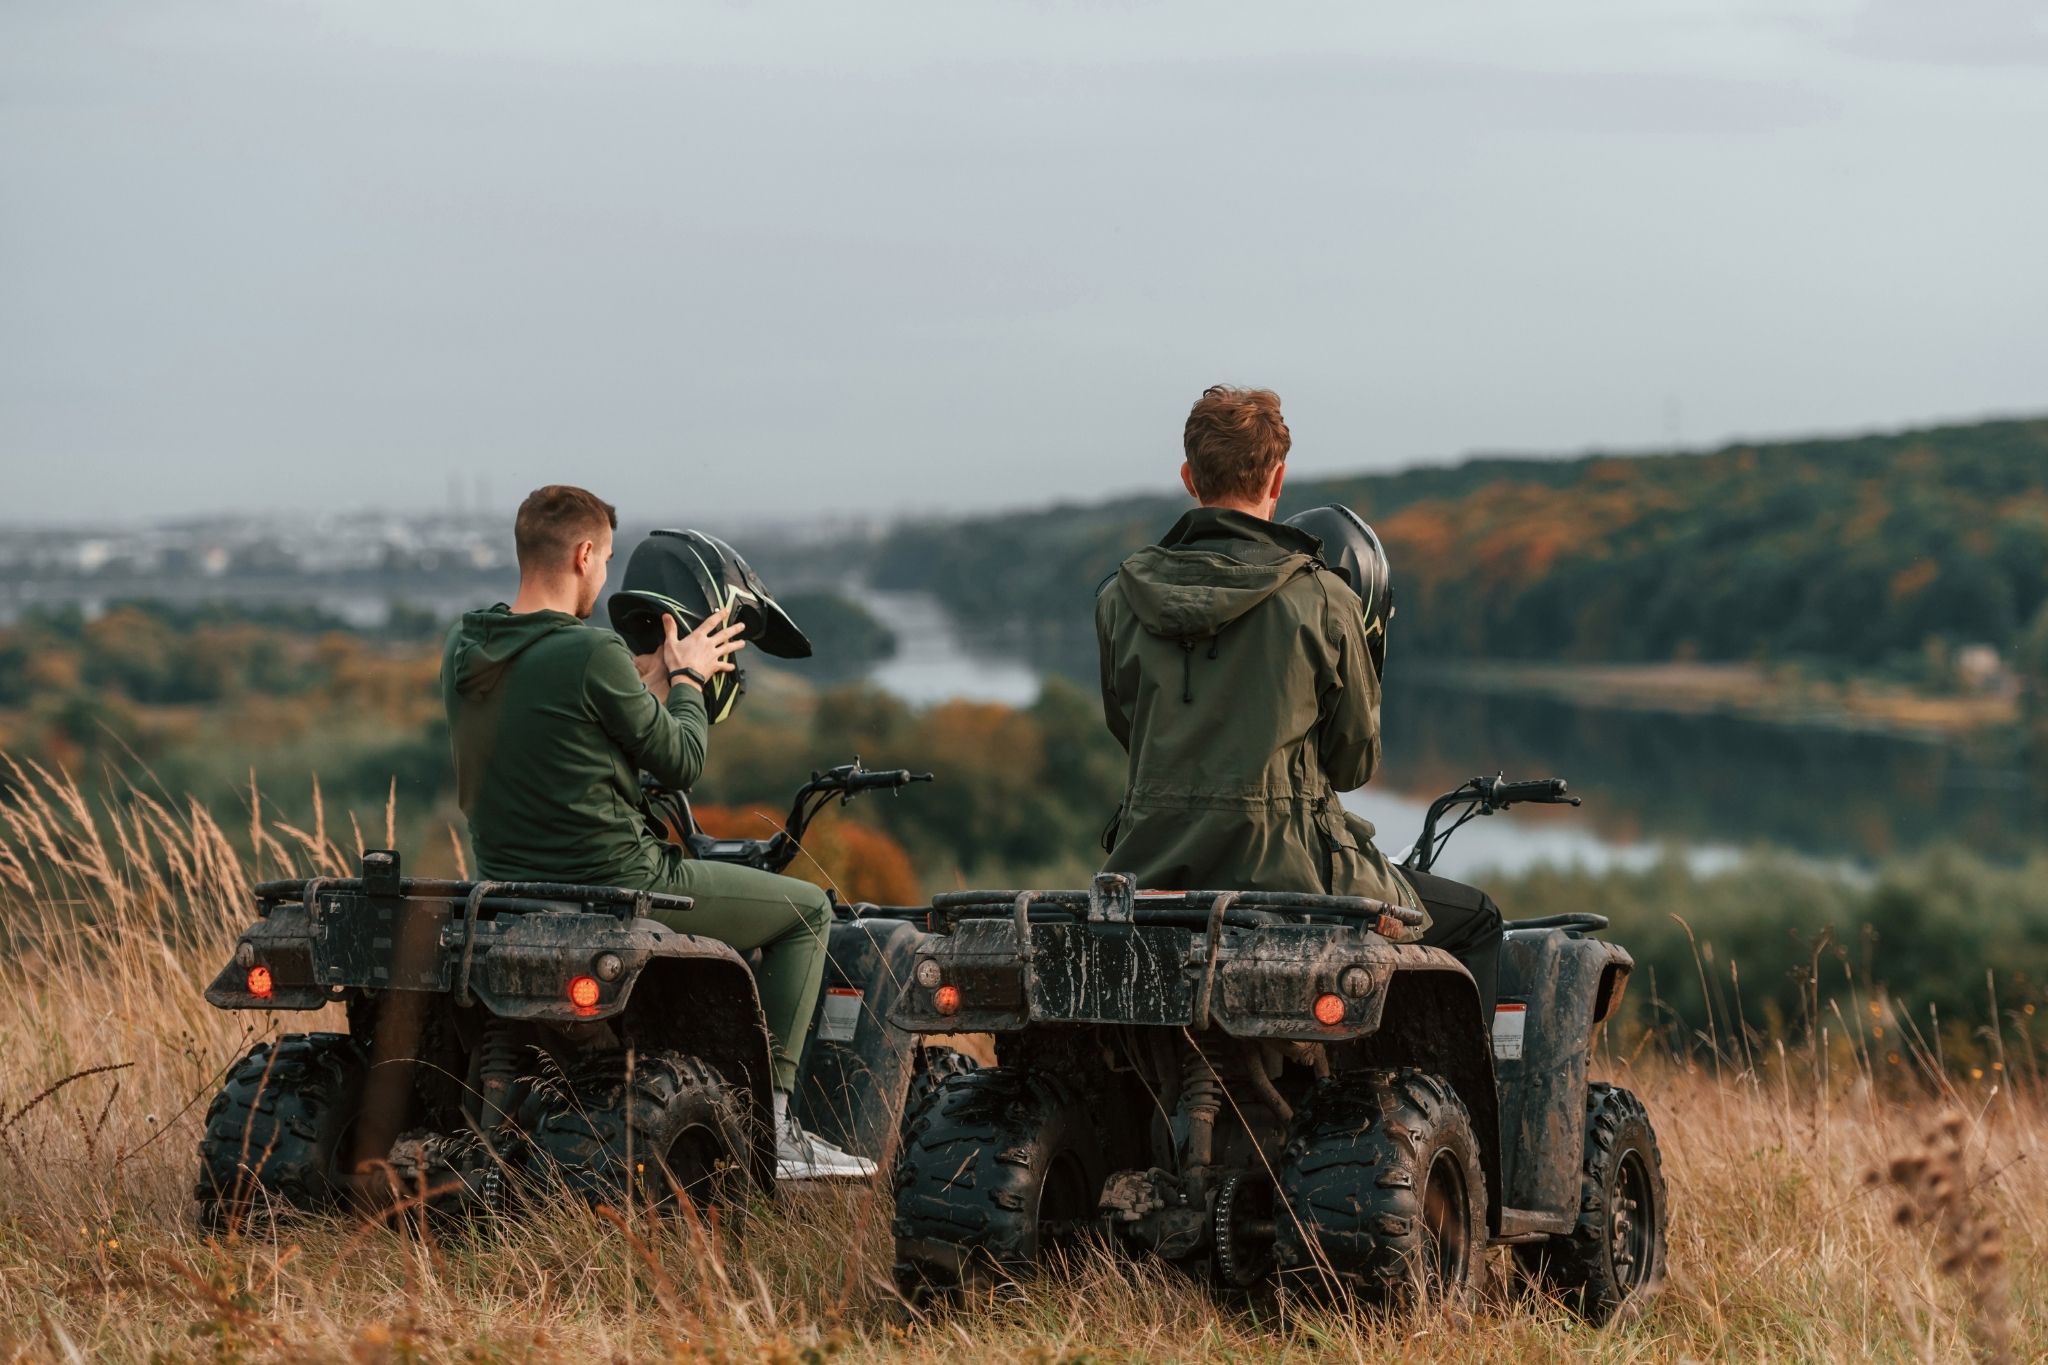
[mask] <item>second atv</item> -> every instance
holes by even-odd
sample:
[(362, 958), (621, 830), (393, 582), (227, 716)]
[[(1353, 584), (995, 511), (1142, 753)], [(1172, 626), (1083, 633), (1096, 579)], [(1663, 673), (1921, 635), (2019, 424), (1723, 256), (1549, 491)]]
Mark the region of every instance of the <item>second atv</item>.
[[(1588, 1079), (1592, 1035), (1618, 1004), (1633, 962), (1624, 949), (1592, 937), (1607, 921), (1590, 914), (1508, 924), (1490, 1022), (1464, 965), (1440, 949), (1394, 941), (1421, 913), (1360, 898), (1228, 891), (1149, 892), (1107, 873), (1085, 891), (964, 892), (940, 896), (896, 1018), (916, 1033), (991, 1032), (1000, 1065), (945, 1081), (907, 1120), (895, 1177), (896, 1277), (915, 1303), (1019, 1273), (1057, 1244), (1083, 1233), (1112, 1237), (1243, 1289), (1272, 1281), (1373, 1305), (1459, 1303), (1474, 1295), (1491, 1246), (1509, 1246), (1527, 1274), (1595, 1323), (1635, 1309), (1660, 1283), (1665, 1252), (1665, 1185), (1649, 1116), (1629, 1091)], [(1437, 821), (1449, 811), (1489, 814), (1520, 802), (1573, 802), (1563, 783), (1475, 780), (1433, 803), (1410, 865), (1426, 870), (1441, 845)]]
[[(205, 994), (217, 1008), (271, 1011), (345, 1010), (347, 1031), (298, 1033), (260, 1044), (233, 1066), (206, 1116), (195, 1192), (202, 1224), (220, 1228), (252, 1215), (391, 1204), (423, 1195), (448, 1212), (500, 1206), (518, 1186), (557, 1182), (590, 1199), (663, 1205), (735, 1198), (774, 1189), (770, 1043), (749, 961), (723, 942), (669, 929), (646, 916), (651, 909), (688, 911), (690, 901), (615, 887), (405, 878), (396, 851), (365, 852), (359, 878), (271, 881), (255, 888), (258, 914)], [(802, 1125), (858, 1154), (880, 1159), (894, 1142), (896, 1117), (925, 1057), (886, 1017), (920, 934), (900, 910), (840, 906), (829, 938), (827, 978), (795, 1097)], [(928, 778), (853, 764), (818, 773), (799, 790), (784, 828), (764, 840), (718, 840), (700, 833), (682, 796), (650, 792), (648, 805), (698, 857), (781, 871), (795, 856), (807, 826), (825, 803)]]

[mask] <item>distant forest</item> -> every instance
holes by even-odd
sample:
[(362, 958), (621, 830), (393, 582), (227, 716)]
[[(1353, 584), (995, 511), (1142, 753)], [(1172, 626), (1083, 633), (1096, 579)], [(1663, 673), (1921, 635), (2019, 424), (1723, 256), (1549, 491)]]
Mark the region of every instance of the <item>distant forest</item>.
[[(2009, 656), (2048, 607), (2048, 418), (1947, 426), (1887, 435), (1738, 445), (1703, 454), (1557, 459), (1476, 459), (1460, 465), (1291, 484), (1280, 514), (1335, 500), (1354, 506), (1382, 533), (1393, 561), (1397, 608), (1394, 648), (1423, 657), (1593, 661), (1806, 659), (1867, 668), (1922, 656), (1930, 643), (1990, 642)], [(1129, 551), (1163, 534), (1185, 503), (1166, 495), (906, 526), (871, 551), (875, 586), (933, 592), (963, 619), (1043, 630), (1086, 629), (1095, 587)]]

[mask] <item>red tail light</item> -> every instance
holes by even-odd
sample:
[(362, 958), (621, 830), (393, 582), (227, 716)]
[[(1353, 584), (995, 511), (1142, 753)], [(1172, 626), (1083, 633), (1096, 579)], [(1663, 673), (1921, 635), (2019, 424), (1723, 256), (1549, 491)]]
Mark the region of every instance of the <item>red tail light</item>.
[(961, 993), (958, 987), (950, 984), (938, 987), (933, 993), (933, 1006), (937, 1013), (948, 1016), (958, 1013), (961, 1003)]
[(1335, 994), (1326, 993), (1319, 996), (1314, 1003), (1313, 1014), (1317, 1022), (1327, 1027), (1333, 1027), (1342, 1023), (1345, 1015), (1345, 1006), (1341, 997)]
[(267, 999), (274, 995), (274, 981), (271, 969), (263, 965), (257, 965), (250, 968), (247, 974), (246, 982), (248, 993), (258, 998)]
[(598, 981), (593, 976), (583, 975), (572, 979), (568, 986), (568, 998), (574, 1006), (580, 1010), (594, 1010), (599, 1003), (600, 989)]

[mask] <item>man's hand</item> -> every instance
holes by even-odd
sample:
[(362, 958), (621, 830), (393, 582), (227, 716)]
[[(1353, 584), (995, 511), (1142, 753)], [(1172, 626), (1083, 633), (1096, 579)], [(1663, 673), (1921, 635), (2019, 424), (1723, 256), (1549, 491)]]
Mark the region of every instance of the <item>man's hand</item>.
[(730, 657), (746, 647), (746, 642), (738, 638), (746, 629), (742, 623), (726, 623), (726, 611), (722, 609), (709, 616), (695, 631), (680, 637), (675, 617), (663, 614), (664, 643), (656, 654), (636, 657), (636, 667), (657, 699), (665, 703), (672, 686), (678, 683), (693, 687), (698, 685), (688, 677), (669, 677), (678, 670), (688, 667), (707, 678), (736, 669)]

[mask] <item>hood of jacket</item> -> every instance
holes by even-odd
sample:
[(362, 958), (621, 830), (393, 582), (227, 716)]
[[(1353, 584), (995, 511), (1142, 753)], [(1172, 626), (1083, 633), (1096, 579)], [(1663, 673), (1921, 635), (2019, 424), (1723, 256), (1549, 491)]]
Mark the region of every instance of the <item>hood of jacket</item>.
[(512, 661), (541, 640), (564, 630), (581, 628), (585, 624), (570, 614), (554, 611), (514, 613), (503, 602), (484, 609), (467, 612), (451, 630), (444, 656), (444, 671), (462, 697), (475, 697), (489, 693)]
[(1210, 638), (1272, 596), (1297, 575), (1312, 570), (1321, 547), (1318, 539), (1297, 529), (1227, 509), (1198, 508), (1184, 515), (1159, 544), (1143, 548), (1122, 562), (1117, 582), (1137, 619), (1148, 633), (1170, 639), (1186, 640)]

